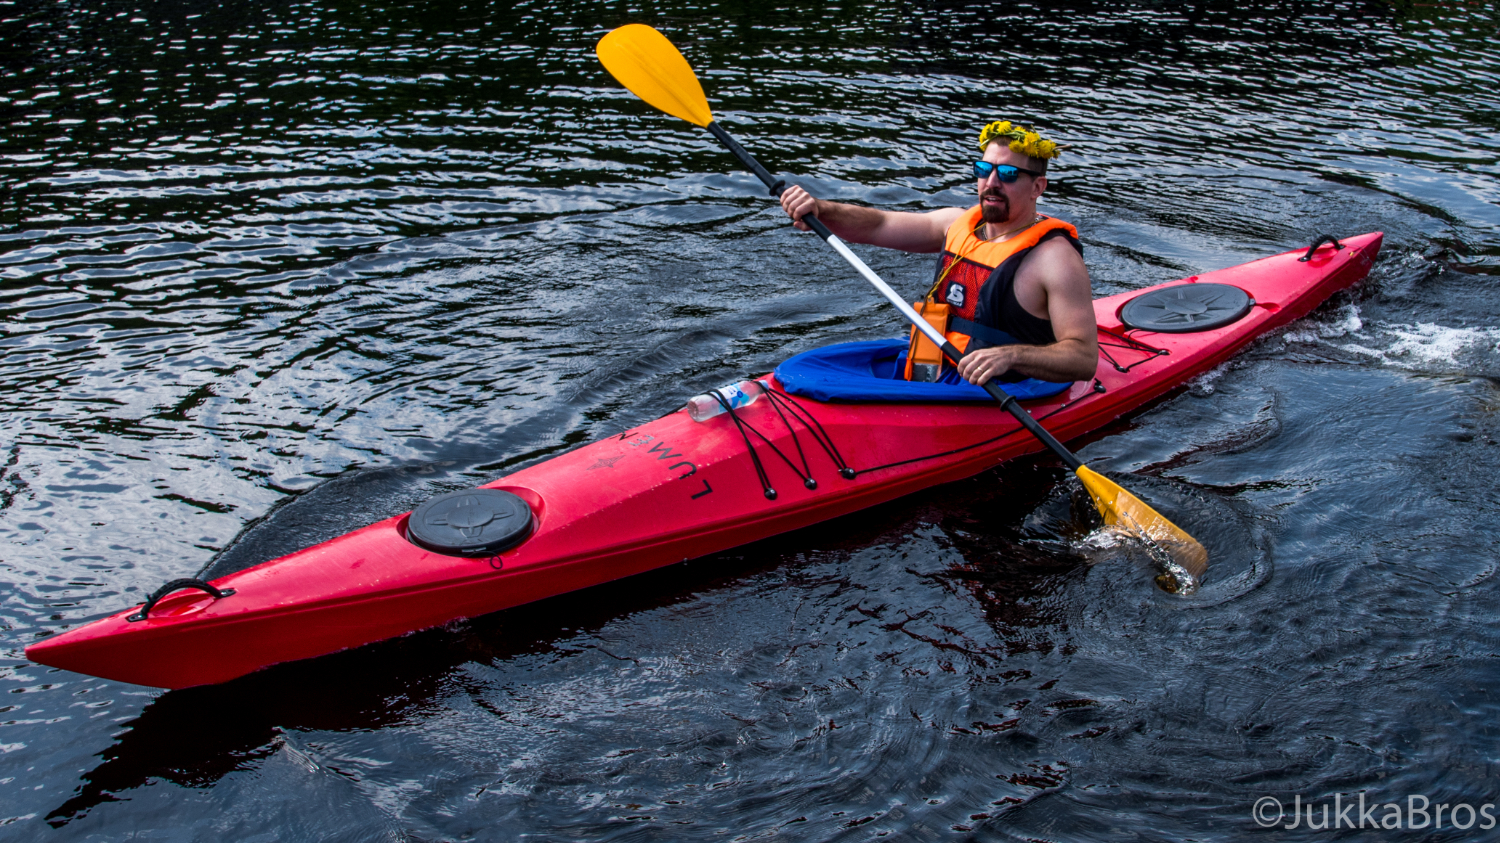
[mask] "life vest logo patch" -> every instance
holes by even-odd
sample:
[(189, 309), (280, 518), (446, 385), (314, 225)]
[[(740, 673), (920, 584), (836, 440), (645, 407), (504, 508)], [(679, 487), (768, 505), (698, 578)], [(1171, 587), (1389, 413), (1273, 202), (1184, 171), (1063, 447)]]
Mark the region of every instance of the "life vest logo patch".
[(965, 305), (965, 298), (966, 294), (964, 285), (959, 282), (954, 282), (950, 284), (945, 296), (946, 303), (955, 308), (962, 309)]

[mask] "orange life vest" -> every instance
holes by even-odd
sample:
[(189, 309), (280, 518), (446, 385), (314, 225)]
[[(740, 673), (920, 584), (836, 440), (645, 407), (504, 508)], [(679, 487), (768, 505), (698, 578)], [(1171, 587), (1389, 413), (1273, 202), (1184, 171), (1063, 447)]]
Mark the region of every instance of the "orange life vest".
[(1078, 237), (1075, 227), (1065, 222), (1045, 216), (1032, 226), (1001, 242), (982, 241), (975, 233), (981, 221), (982, 209), (976, 205), (948, 227), (944, 247), (937, 272), (942, 281), (933, 293), (932, 300), (938, 303), (948, 304), (952, 314), (968, 320), (974, 320), (981, 289), (994, 271), (1014, 255), (1035, 247), (1049, 233), (1060, 230), (1075, 241)]
[[(983, 240), (976, 234), (982, 220), (982, 208), (976, 205), (951, 224), (946, 231), (944, 249), (939, 259), (934, 286), (925, 300), (913, 306), (931, 322), (957, 318), (974, 323), (983, 288), (1007, 262), (1017, 258), (1009, 273), (1012, 277), (1019, 258), (1050, 236), (1067, 236), (1077, 248), (1077, 229), (1069, 223), (1043, 216), (1039, 221), (1004, 241), (994, 242)], [(912, 380), (914, 365), (943, 366), (941, 352), (913, 328), (905, 376)], [(972, 337), (961, 330), (944, 330), (947, 340), (962, 351), (966, 351)], [(998, 325), (1000, 331), (1015, 330), (1009, 326)], [(937, 370), (928, 370), (929, 378)]]

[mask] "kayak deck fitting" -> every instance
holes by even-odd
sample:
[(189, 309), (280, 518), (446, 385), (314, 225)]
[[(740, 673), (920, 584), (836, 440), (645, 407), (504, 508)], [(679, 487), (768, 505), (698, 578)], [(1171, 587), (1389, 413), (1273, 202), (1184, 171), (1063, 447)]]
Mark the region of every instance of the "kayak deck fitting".
[[(140, 685), (177, 688), (223, 682), (271, 665), (322, 655), (534, 601), (735, 547), (869, 507), (934, 485), (965, 478), (1044, 447), (994, 403), (838, 403), (793, 395), (771, 374), (758, 379), (770, 389), (763, 399), (697, 423), (685, 409), (498, 479), (479, 490), (445, 495), (411, 512), (213, 581), (177, 580), (138, 606), (30, 645), (25, 654), (33, 662)], [(1286, 254), (1094, 301), (1102, 358), (1096, 379), (1026, 403), (1030, 412), (1063, 442), (1093, 431), (1219, 365), (1256, 338), (1305, 315), (1332, 294), (1364, 279), (1381, 245), (1382, 234), (1373, 233)]]

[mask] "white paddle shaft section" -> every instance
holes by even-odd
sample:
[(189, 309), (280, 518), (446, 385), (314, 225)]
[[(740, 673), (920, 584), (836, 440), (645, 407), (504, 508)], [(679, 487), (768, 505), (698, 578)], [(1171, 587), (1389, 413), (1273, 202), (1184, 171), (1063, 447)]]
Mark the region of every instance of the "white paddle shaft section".
[(840, 239), (835, 235), (830, 235), (826, 241), (856, 269), (893, 305), (900, 311), (903, 316), (937, 346), (941, 348), (947, 344), (946, 337), (941, 334), (924, 318), (920, 315), (870, 268)]

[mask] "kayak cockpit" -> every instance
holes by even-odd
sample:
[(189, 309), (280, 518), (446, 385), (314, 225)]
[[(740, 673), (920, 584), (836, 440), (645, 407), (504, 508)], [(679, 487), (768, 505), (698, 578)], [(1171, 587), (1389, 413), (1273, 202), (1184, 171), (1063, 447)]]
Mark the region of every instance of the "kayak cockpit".
[[(775, 376), (787, 393), (823, 402), (858, 403), (932, 403), (990, 402), (994, 400), (981, 386), (964, 382), (931, 382), (909, 381), (901, 378), (908, 342), (902, 338), (844, 343), (818, 348), (793, 356), (776, 367)], [(1003, 390), (1021, 400), (1050, 397), (1069, 389), (1071, 382), (1055, 383), (1028, 378), (1000, 385)]]

